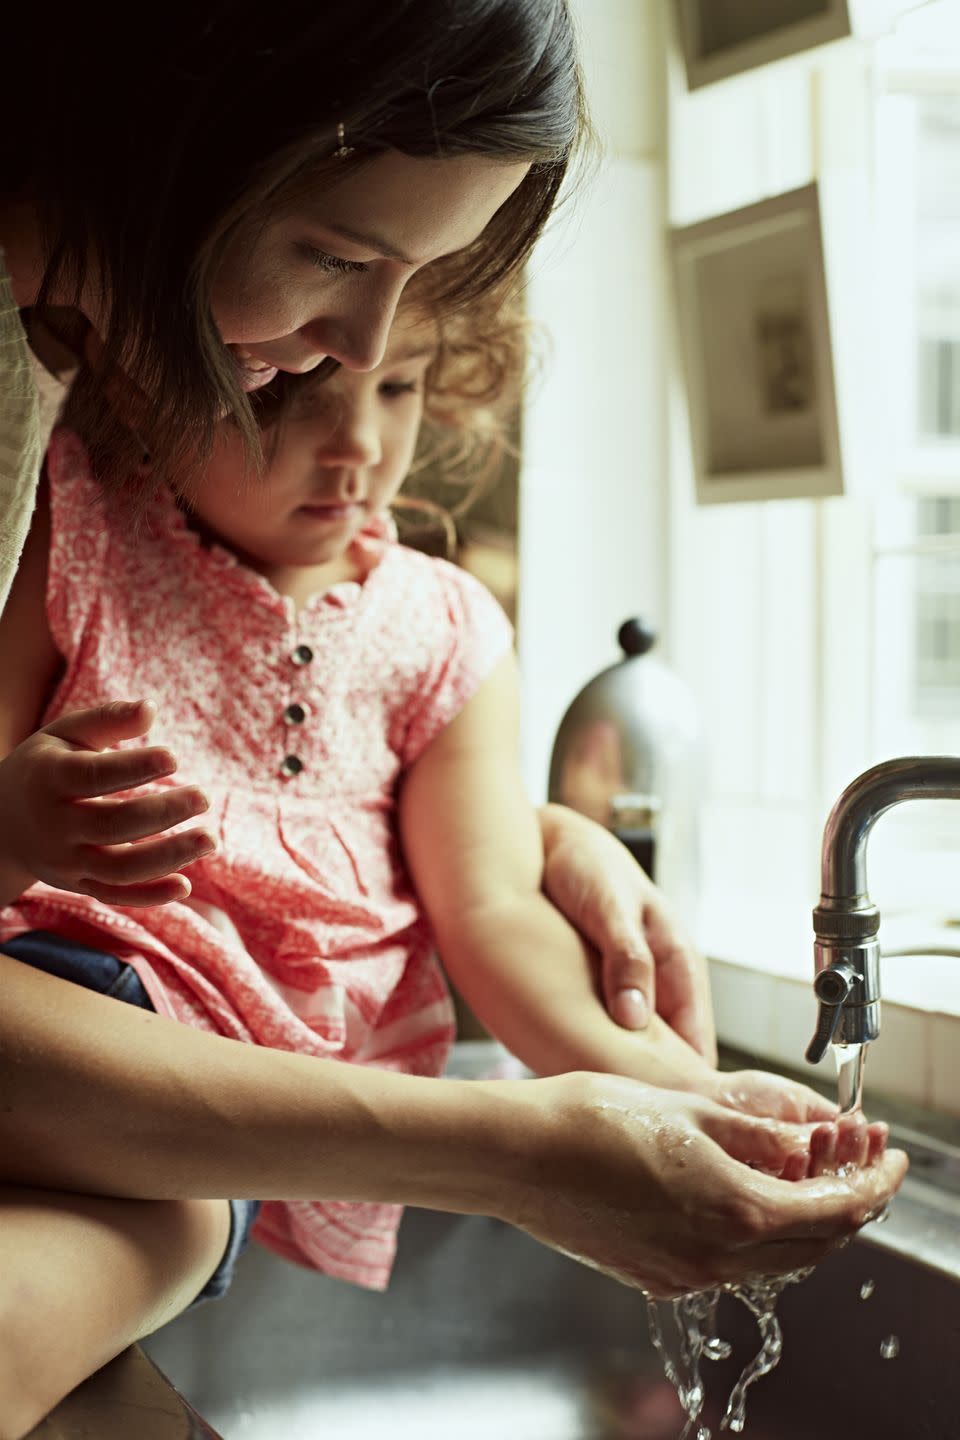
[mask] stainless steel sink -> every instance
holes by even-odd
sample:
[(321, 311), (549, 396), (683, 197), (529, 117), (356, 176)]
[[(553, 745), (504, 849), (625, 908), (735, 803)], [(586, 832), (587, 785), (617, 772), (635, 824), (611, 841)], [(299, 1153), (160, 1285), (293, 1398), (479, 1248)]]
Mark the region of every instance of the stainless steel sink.
[[(681, 1411), (648, 1340), (644, 1299), (492, 1221), (409, 1211), (403, 1225), (398, 1266), (388, 1293), (378, 1296), (293, 1268), (253, 1248), (243, 1258), (228, 1299), (183, 1317), (147, 1343), (151, 1356), (226, 1440), (313, 1440), (327, 1435), (359, 1440), (636, 1440), (676, 1440), (682, 1428)], [(746, 1440), (955, 1440), (960, 1434), (960, 1284), (946, 1275), (862, 1239), (785, 1294), (780, 1304), (786, 1346), (779, 1370), (757, 1383), (748, 1408)], [(721, 1333), (736, 1343), (732, 1360), (705, 1366), (711, 1399), (707, 1418), (716, 1437), (723, 1402), (742, 1365), (756, 1349), (756, 1328), (737, 1302), (723, 1301)], [(960, 1232), (955, 1206), (925, 1211), (922, 1185), (895, 1206), (901, 1230), (911, 1212), (934, 1247), (937, 1222), (946, 1234)], [(894, 1223), (872, 1229), (878, 1242), (899, 1244)], [(880, 1346), (891, 1334), (899, 1339), (899, 1357), (884, 1360)], [(874, 1282), (870, 1299), (860, 1299), (866, 1281)]]

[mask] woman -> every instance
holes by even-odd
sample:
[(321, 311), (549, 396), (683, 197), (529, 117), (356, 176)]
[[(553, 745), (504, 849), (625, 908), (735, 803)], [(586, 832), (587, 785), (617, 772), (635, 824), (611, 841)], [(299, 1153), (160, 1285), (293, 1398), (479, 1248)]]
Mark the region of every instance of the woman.
[[(120, 365), (137, 419), (135, 444), (153, 457), (152, 473), (185, 486), (222, 413), (231, 413), (255, 456), (259, 446), (246, 395), (284, 368), (300, 372), (330, 361), (363, 371), (378, 364), (397, 302), (410, 277), (429, 266), (436, 296), (458, 304), (519, 267), (544, 223), (584, 123), (568, 14), (561, 0), (418, 0), (385, 7), (372, 0), (317, 11), (317, 4), (166, 6), (162, 33), (134, 42), (114, 15), (107, 34), (90, 32), (91, 12), (45, 7), (43, 44), (30, 17), (17, 17), (20, 53), (41, 57), (47, 93), (38, 108), (34, 65), (5, 87), (0, 231), (16, 310), (26, 310), (31, 345), (57, 368), (69, 350), (103, 351), (103, 374)], [(402, 1076), (352, 1075), (278, 1052), (238, 1053), (234, 1045), (87, 994), (4, 956), (0, 1056), (3, 1205), (0, 1244), (14, 1254), (19, 1216), (45, 1214), (50, 1244), (73, 1261), (104, 1213), (127, 1205), (136, 1263), (162, 1266), (167, 1255), (137, 1223), (138, 1205), (166, 1206), (181, 1249), (211, 1250), (205, 1196), (333, 1196), (493, 1213), (628, 1280), (662, 1291), (808, 1262), (856, 1228), (899, 1182), (904, 1162), (894, 1155), (853, 1176), (788, 1183), (759, 1175), (740, 1160), (780, 1173), (812, 1133), (613, 1079), (581, 1076), (460, 1092)], [(611, 838), (555, 809), (543, 816), (550, 895), (608, 956), (625, 947), (644, 963), (628, 902), (644, 906), (654, 947), (682, 958), (665, 966), (677, 1025), (705, 1027), (704, 995), (653, 894), (627, 869), (600, 881), (605, 865), (626, 866)], [(6, 588), (30, 511), (43, 439), (33, 388), (36, 361), (8, 305), (0, 384)], [(22, 1431), (106, 1353), (162, 1320), (156, 1313), (125, 1316), (123, 1330), (93, 1350), (78, 1318), (88, 1313), (89, 1287), (75, 1264), (72, 1287), (55, 1319), (66, 1342), (51, 1373), (18, 1380), (17, 1296), (0, 1295), (0, 1348)], [(132, 469), (94, 385), (85, 431), (117, 477)], [(173, 1309), (203, 1276), (178, 1273)], [(124, 1120), (104, 1130), (104, 1113)]]

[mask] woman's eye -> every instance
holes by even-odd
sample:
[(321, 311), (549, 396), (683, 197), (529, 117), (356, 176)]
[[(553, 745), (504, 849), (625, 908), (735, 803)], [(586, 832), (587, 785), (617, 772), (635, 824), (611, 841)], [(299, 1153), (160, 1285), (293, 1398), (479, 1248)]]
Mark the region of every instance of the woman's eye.
[(367, 268), (365, 262), (349, 261), (322, 251), (311, 245), (305, 245), (305, 250), (312, 264), (316, 267), (328, 273), (363, 272)]

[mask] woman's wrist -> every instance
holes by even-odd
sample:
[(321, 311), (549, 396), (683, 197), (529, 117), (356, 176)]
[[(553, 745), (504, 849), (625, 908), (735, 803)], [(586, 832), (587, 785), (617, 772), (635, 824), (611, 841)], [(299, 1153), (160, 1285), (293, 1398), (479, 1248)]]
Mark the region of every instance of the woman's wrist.
[(571, 1075), (540, 1079), (508, 1080), (412, 1080), (402, 1076), (406, 1091), (397, 1090), (386, 1106), (379, 1105), (378, 1121), (388, 1120), (394, 1106), (397, 1117), (394, 1194), (383, 1197), (405, 1204), (462, 1214), (481, 1214), (516, 1224), (529, 1208), (544, 1180), (544, 1165), (564, 1089), (571, 1084)]

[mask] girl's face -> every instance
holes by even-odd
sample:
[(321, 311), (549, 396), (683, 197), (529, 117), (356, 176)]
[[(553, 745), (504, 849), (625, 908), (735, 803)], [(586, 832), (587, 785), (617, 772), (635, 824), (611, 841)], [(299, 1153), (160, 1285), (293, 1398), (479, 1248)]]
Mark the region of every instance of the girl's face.
[(326, 565), (342, 556), (363, 526), (392, 501), (410, 468), (423, 412), (425, 377), (437, 346), (436, 326), (413, 313), (395, 322), (381, 363), (366, 371), (339, 371), (324, 382), (304, 383), (280, 429), (263, 437), (270, 462), (263, 478), (246, 473), (243, 448), (236, 430), (224, 421), (192, 507), (201, 522), (260, 571)]
[(213, 310), (220, 332), (240, 365), (244, 388), (252, 390), (270, 382), (278, 369), (301, 374), (330, 356), (350, 371), (370, 372), (381, 364), (400, 294), (412, 275), (431, 261), (469, 246), (523, 180), (529, 166), (470, 155), (440, 159), (411, 157), (389, 150), (322, 189), (314, 201), (306, 198), (273, 219), (241, 227), (227, 251), (212, 292)]

